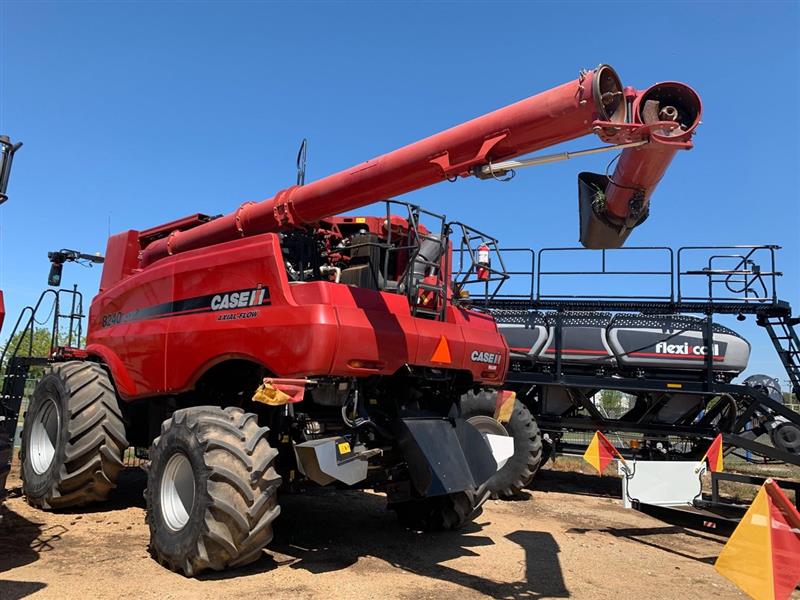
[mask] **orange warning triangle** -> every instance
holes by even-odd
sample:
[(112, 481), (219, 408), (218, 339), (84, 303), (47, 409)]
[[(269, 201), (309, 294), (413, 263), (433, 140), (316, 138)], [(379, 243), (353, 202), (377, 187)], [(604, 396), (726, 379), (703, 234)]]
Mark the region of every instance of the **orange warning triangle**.
[(717, 559), (715, 569), (756, 600), (788, 600), (800, 581), (800, 514), (775, 482), (768, 478)]
[(444, 335), (442, 335), (434, 352), (431, 358), (431, 362), (446, 364), (450, 364), (452, 361), (448, 343)]
[(723, 451), (723, 443), (722, 434), (717, 434), (719, 435), (715, 438), (700, 462), (707, 460), (709, 469), (715, 472), (720, 472), (724, 470)]
[(625, 461), (621, 454), (601, 432), (597, 431), (593, 437), (583, 456), (583, 458), (597, 470), (600, 475), (601, 475), (610, 462), (617, 456), (624, 464)]

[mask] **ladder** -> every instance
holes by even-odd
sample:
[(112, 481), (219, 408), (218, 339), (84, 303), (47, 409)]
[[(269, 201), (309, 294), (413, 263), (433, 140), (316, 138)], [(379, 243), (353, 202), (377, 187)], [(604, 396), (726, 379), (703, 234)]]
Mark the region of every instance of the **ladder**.
[(800, 398), (800, 339), (795, 329), (796, 325), (800, 324), (800, 317), (792, 317), (790, 313), (782, 313), (778, 314), (759, 314), (757, 320), (758, 325), (765, 328), (777, 352), (790, 380), (795, 397)]
[[(2, 373), (2, 384), (0, 394), (0, 499), (5, 495), (5, 485), (11, 465), (19, 415), (25, 394), (25, 387), (32, 367), (47, 365), (62, 342), (66, 342), (68, 347), (79, 346), (82, 340), (83, 301), (76, 285), (72, 290), (58, 289), (47, 289), (41, 294), (37, 303), (23, 309), (5, 345), (0, 353), (0, 369)], [(48, 356), (36, 356), (33, 343), (37, 325), (47, 324), (51, 319), (50, 340), (50, 352)], [(43, 320), (39, 318), (45, 310), (47, 315)], [(69, 305), (69, 313), (63, 309)]]

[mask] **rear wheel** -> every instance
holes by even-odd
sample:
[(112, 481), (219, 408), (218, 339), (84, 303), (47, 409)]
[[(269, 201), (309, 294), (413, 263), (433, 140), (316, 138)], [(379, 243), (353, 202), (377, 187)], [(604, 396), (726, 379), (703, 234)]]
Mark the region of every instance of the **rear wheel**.
[(489, 491), (482, 487), (478, 492), (459, 492), (451, 494), (411, 500), (391, 504), (390, 508), (396, 511), (398, 519), (403, 526), (413, 530), (430, 531), (442, 531), (459, 529), (479, 516), (482, 512), (482, 506), (489, 497)]
[(273, 466), (277, 453), (267, 441), (268, 428), (258, 426), (256, 416), (234, 407), (223, 409), (209, 405), (178, 410), (162, 424), (161, 433), (151, 446), (146, 497), (151, 554), (162, 564), (187, 576), (194, 576), (208, 569), (218, 570), (244, 565), (257, 560), (272, 537), (272, 525), (280, 510), (276, 500), (280, 479)]
[(71, 361), (53, 365), (38, 383), (25, 416), (21, 449), (23, 491), (29, 503), (42, 508), (59, 508), (79, 506), (106, 499), (123, 467), (122, 456), (128, 445), (125, 436), (125, 430), (115, 391), (108, 374), (100, 364), (83, 361)]
[(493, 498), (509, 498), (517, 494), (530, 483), (542, 462), (542, 440), (540, 431), (536, 422), (529, 410), (521, 401), (515, 400), (511, 415), (507, 422), (501, 423), (494, 418), (497, 399), (497, 391), (483, 390), (477, 393), (469, 392), (461, 398), (461, 415), (471, 424), (483, 434), (506, 435), (514, 439), (514, 453), (502, 468), (488, 480), (487, 486)]

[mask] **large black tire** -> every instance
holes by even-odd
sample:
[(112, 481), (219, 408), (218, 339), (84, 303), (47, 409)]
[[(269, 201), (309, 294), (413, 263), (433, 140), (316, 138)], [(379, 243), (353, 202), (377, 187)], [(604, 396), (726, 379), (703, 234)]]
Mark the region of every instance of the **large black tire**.
[(108, 374), (100, 364), (84, 361), (71, 361), (54, 365), (48, 369), (36, 387), (26, 413), (22, 434), (21, 454), (23, 491), (29, 504), (42, 508), (60, 508), (80, 506), (105, 500), (115, 485), (118, 476), (123, 467), (123, 454), (128, 446), (122, 416), (115, 391)]
[(403, 526), (416, 531), (442, 531), (455, 530), (461, 528), (479, 516), (482, 512), (482, 506), (489, 497), (489, 491), (483, 488), (476, 493), (468, 492), (461, 492), (445, 495), (411, 500), (390, 504), (390, 508), (396, 511), (399, 521)]
[[(499, 433), (503, 431), (514, 439), (514, 454), (498, 472), (486, 484), (493, 498), (512, 498), (530, 483), (539, 468), (542, 458), (542, 437), (538, 426), (529, 409), (521, 401), (516, 400), (509, 421), (501, 424), (502, 430), (487, 430), (488, 433)], [(461, 416), (469, 421), (473, 418), (473, 423), (479, 430), (483, 431), (479, 418), (494, 417), (496, 405), (497, 391), (483, 390), (476, 393), (471, 391), (461, 397)], [(497, 428), (497, 421), (492, 424)]]
[(281, 481), (273, 465), (278, 452), (267, 441), (268, 427), (259, 427), (256, 416), (235, 407), (223, 409), (211, 405), (178, 410), (162, 424), (161, 435), (152, 443), (145, 496), (147, 503), (147, 521), (150, 531), (150, 553), (162, 564), (187, 576), (194, 576), (208, 569), (218, 570), (244, 565), (259, 559), (263, 549), (272, 539), (272, 524), (281, 511), (277, 503), (277, 491)]

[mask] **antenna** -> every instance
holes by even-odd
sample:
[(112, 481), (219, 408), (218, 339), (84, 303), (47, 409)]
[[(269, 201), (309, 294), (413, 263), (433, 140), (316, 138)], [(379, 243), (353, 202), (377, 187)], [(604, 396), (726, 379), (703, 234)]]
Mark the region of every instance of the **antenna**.
[(301, 144), (298, 152), (296, 161), (297, 173), (297, 185), (300, 186), (304, 185), (305, 181), (306, 166), (308, 142), (307, 138), (304, 138)]

